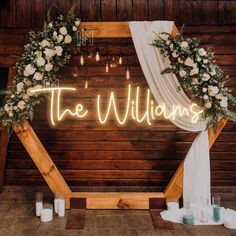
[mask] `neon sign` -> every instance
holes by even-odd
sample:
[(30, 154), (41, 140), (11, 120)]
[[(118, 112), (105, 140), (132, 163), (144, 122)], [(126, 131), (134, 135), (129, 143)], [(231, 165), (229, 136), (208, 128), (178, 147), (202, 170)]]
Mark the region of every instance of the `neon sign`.
[[(140, 88), (136, 87), (135, 97), (134, 99), (131, 97), (132, 93), (132, 88), (129, 83), (125, 107), (125, 111), (119, 111), (117, 107), (116, 97), (113, 91), (110, 93), (109, 100), (108, 104), (104, 113), (102, 112), (101, 103), (102, 99), (100, 93), (97, 97), (96, 101), (96, 105), (98, 121), (102, 124), (106, 124), (113, 111), (113, 113), (117, 122), (121, 125), (125, 125), (126, 121), (130, 118), (138, 123), (146, 123), (151, 126), (153, 121), (160, 116), (164, 116), (164, 119), (175, 120), (177, 116), (187, 116), (192, 123), (196, 123), (200, 118), (200, 116), (203, 110), (197, 110), (197, 104), (192, 104), (189, 108), (178, 105), (173, 104), (171, 111), (167, 112), (167, 108), (165, 104), (154, 105), (154, 101), (150, 99), (150, 90), (148, 89), (146, 94), (145, 105), (145, 111), (141, 111), (140, 106)], [(55, 126), (58, 122), (62, 121), (65, 116), (70, 116), (75, 117), (79, 119), (85, 119), (89, 112), (81, 103), (76, 104), (73, 109), (65, 108), (61, 108), (62, 100), (62, 92), (72, 92), (76, 91), (76, 88), (68, 87), (54, 87), (50, 88), (47, 88), (31, 90), (31, 93), (44, 92), (51, 92), (50, 107), (50, 120), (52, 125)]]

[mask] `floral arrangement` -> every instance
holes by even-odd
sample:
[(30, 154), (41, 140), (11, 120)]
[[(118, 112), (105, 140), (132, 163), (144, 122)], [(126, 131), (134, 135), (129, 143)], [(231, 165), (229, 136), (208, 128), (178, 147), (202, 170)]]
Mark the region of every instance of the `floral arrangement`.
[(154, 46), (160, 49), (164, 57), (169, 59), (170, 63), (169, 67), (165, 69), (162, 73), (174, 73), (177, 77), (180, 83), (181, 87), (193, 102), (204, 108), (203, 117), (208, 123), (208, 127), (217, 124), (218, 121), (224, 117), (227, 117), (234, 121), (236, 117), (234, 113), (229, 111), (228, 107), (236, 104), (236, 102), (234, 97), (230, 94), (230, 90), (225, 86), (225, 82), (229, 79), (223, 72), (218, 65), (215, 64), (214, 55), (213, 51), (210, 49), (206, 50), (199, 47), (200, 40), (193, 38), (188, 38), (184, 39), (182, 35), (183, 29), (174, 37), (169, 34), (164, 32), (158, 35), (158, 38), (154, 40), (153, 45)]
[(38, 89), (51, 83), (51, 82), (56, 80), (56, 73), (62, 65), (66, 63), (70, 57), (69, 49), (72, 43), (78, 43), (79, 40), (78, 35), (78, 27), (80, 23), (79, 19), (75, 17), (73, 7), (68, 13), (67, 17), (59, 16), (54, 22), (49, 15), (42, 32), (30, 32), (30, 42), (24, 46), (24, 51), (18, 63), (16, 63), (16, 76), (12, 86), (8, 88), (4, 102), (5, 106), (0, 108), (0, 122), (4, 125), (9, 127), (13, 124), (20, 124), (25, 119), (32, 119), (34, 106), (39, 103), (44, 99), (45, 95), (36, 93), (31, 93), (31, 89)]

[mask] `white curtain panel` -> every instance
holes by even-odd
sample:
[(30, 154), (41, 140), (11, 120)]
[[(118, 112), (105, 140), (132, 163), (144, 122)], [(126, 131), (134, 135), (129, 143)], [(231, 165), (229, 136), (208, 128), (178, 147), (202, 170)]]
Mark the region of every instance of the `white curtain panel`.
[[(161, 55), (160, 50), (151, 45), (151, 44), (158, 34), (164, 32), (171, 33), (172, 31), (174, 22), (168, 21), (139, 22), (135, 21), (136, 22), (129, 22), (129, 26), (136, 51), (142, 69), (153, 96), (158, 104), (162, 104), (165, 103), (168, 113), (171, 112), (173, 104), (183, 107), (190, 107), (192, 103), (190, 99), (186, 95), (183, 90), (178, 90), (180, 85), (178, 80), (175, 75), (171, 73), (162, 75), (161, 72), (168, 67), (169, 61), (167, 60), (163, 60), (163, 56)], [(188, 117), (184, 116), (176, 116), (175, 120), (171, 120), (171, 122), (181, 129), (193, 132), (199, 132), (186, 156), (184, 163), (183, 191), (184, 207), (188, 208), (190, 203), (194, 203), (200, 207), (205, 207), (210, 204), (210, 172), (209, 149), (208, 134), (206, 130), (206, 121), (200, 121), (196, 123), (192, 123)]]

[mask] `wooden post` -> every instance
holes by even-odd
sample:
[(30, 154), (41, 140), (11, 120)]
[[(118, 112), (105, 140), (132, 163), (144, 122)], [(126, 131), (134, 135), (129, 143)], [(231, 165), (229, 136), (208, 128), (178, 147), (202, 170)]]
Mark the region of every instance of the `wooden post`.
[(42, 175), (49, 186), (53, 193), (61, 193), (65, 196), (66, 202), (66, 207), (68, 210), (70, 202), (71, 191), (64, 179), (55, 165), (48, 154), (44, 147), (40, 141), (32, 128), (28, 122), (29, 121), (25, 121), (22, 125), (15, 125), (13, 128), (17, 135), (37, 167)]
[[(182, 162), (166, 188), (164, 192), (166, 199), (170, 200), (171, 201), (178, 201), (181, 196), (182, 196), (183, 190), (183, 181), (184, 165), (184, 161), (182, 161)], [(228, 120), (225, 118), (224, 118), (219, 122), (217, 131), (215, 133), (212, 127), (208, 129), (209, 149), (210, 149), (216, 140), (219, 135), (226, 124)]]

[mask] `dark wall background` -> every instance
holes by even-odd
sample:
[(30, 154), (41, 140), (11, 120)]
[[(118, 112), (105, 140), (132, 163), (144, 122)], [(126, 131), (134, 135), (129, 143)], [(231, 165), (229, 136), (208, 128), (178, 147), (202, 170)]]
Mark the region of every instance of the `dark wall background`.
[[(167, 184), (191, 145), (195, 135), (178, 129), (168, 122), (160, 120), (150, 129), (145, 126), (141, 127), (132, 122), (121, 128), (111, 120), (107, 126), (100, 126), (91, 118), (87, 121), (82, 122), (73, 120), (66, 121), (56, 129), (49, 128), (47, 117), (47, 103), (38, 106), (32, 125), (55, 162), (70, 185), (79, 186), (139, 186), (143, 188), (159, 187), (163, 189)], [(203, 47), (214, 47), (217, 62), (232, 79), (228, 84), (236, 96), (236, 1), (197, 1), (169, 0), (164, 1), (152, 0), (83, 0), (75, 2), (76, 11), (83, 21), (118, 21), (141, 20), (174, 20), (177, 25), (186, 24), (185, 35), (199, 37)], [(96, 46), (100, 48), (102, 59), (98, 65), (94, 60), (86, 58), (86, 63), (84, 67), (79, 67), (79, 78), (73, 79), (71, 74), (74, 64), (78, 62), (79, 57), (75, 57), (58, 73), (62, 84), (72, 84), (79, 88), (80, 94), (79, 99), (84, 98), (90, 109), (94, 109), (93, 103), (94, 95), (99, 93), (106, 96), (110, 90), (115, 90), (119, 96), (121, 108), (125, 98), (124, 90), (128, 83), (125, 79), (126, 64), (130, 65), (131, 75), (131, 85), (148, 87), (140, 67), (131, 39), (100, 39), (95, 41), (94, 47), (82, 49), (85, 54), (90, 50), (94, 51)], [(0, 66), (12, 67), (28, 39), (27, 32), (35, 28), (41, 28), (46, 15), (47, 10), (51, 5), (51, 12), (53, 16), (67, 12), (72, 3), (67, 0), (10, 0), (1, 8), (0, 25)], [(211, 150), (212, 186), (236, 186), (236, 124), (229, 122)], [(5, 185), (25, 185), (46, 184), (42, 178), (15, 135), (10, 138), (7, 160)], [(110, 57), (119, 55), (121, 50), (124, 55), (124, 65), (105, 73), (104, 65), (108, 52)], [(89, 89), (84, 90), (84, 77), (89, 76)], [(66, 100), (74, 103), (79, 97), (73, 97)]]

